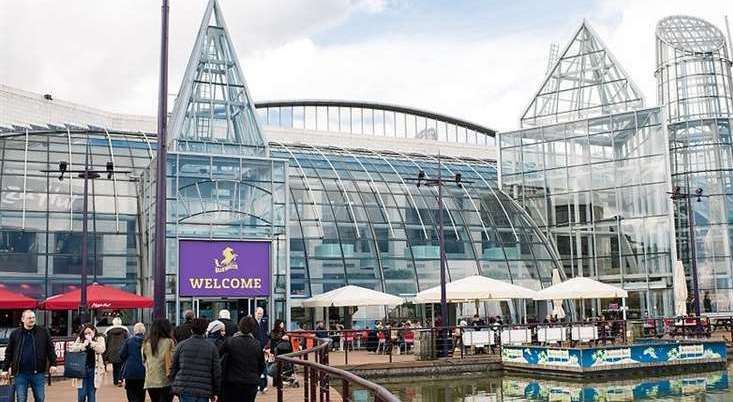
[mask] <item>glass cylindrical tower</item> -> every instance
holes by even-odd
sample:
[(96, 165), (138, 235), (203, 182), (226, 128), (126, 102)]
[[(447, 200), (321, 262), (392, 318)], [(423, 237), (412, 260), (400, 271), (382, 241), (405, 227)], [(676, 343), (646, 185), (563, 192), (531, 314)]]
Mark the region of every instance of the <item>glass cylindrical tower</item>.
[(730, 130), (733, 113), (733, 87), (731, 83), (731, 63), (724, 35), (718, 28), (701, 19), (687, 16), (673, 16), (661, 19), (656, 28), (656, 54), (657, 64), (655, 74), (658, 86), (658, 100), (666, 117), (669, 145), (672, 188), (679, 188), (675, 202), (676, 241), (678, 258), (683, 262), (689, 279), (690, 302), (689, 312), (695, 312), (694, 305), (699, 304), (701, 312), (733, 311), (733, 268), (730, 262), (733, 255), (733, 156)]
[(718, 28), (701, 19), (687, 16), (671, 16), (663, 19), (657, 24), (656, 35), (656, 50), (657, 68), (655, 74), (658, 85), (658, 100), (666, 109), (669, 121), (673, 122), (712, 117), (731, 116), (733, 112), (733, 96), (731, 92), (731, 65), (724, 36)]

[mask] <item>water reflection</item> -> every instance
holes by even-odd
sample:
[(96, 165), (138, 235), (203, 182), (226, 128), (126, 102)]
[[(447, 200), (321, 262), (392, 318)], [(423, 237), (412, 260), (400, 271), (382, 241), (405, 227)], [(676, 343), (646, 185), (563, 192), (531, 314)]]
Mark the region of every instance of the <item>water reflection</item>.
[(525, 377), (505, 376), (487, 374), (483, 376), (448, 380), (418, 381), (396, 384), (387, 384), (387, 388), (405, 402), (438, 402), (449, 401), (478, 402), (501, 401), (594, 402), (629, 401), (663, 399), (667, 401), (687, 400), (688, 395), (706, 396), (704, 400), (733, 400), (733, 392), (729, 388), (727, 371), (714, 371), (710, 372), (651, 378), (587, 383), (564, 381), (530, 379)]

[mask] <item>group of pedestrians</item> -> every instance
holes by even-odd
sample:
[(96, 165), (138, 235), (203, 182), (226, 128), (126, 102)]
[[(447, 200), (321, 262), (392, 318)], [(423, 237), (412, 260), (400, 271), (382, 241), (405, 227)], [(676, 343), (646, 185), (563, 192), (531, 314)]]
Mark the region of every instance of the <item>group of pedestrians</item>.
[[(268, 334), (263, 308), (258, 308), (253, 316), (247, 316), (234, 323), (228, 310), (221, 310), (218, 319), (210, 322), (205, 318), (196, 318), (191, 310), (184, 312), (184, 323), (174, 328), (168, 319), (155, 319), (149, 327), (140, 322), (134, 324), (131, 335), (119, 318), (115, 318), (111, 327), (101, 334), (92, 323), (83, 324), (75, 339), (68, 347), (68, 352), (81, 352), (85, 358), (86, 365), (81, 378), (74, 378), (71, 383), (77, 388), (78, 402), (96, 402), (96, 390), (100, 388), (108, 363), (112, 365), (113, 383), (125, 389), (128, 402), (145, 402), (146, 392), (151, 402), (171, 402), (176, 395), (181, 402), (200, 402), (217, 401), (226, 402), (254, 401), (258, 393), (267, 391), (267, 365), (265, 356), (269, 355), (272, 344), (273, 354), (293, 351), (282, 344), (290, 345), (282, 321), (278, 320), (272, 332)], [(2, 368), (2, 379), (14, 376), (17, 402), (27, 402), (29, 387), (35, 402), (43, 402), (45, 397), (45, 374), (56, 374), (56, 352), (48, 329), (36, 325), (36, 315), (31, 309), (22, 313), (22, 326), (11, 333)]]

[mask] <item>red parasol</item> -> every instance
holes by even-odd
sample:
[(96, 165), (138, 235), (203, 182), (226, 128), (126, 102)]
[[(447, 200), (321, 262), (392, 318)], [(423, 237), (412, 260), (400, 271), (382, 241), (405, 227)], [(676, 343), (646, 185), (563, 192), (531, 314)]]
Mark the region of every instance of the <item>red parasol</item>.
[(4, 288), (0, 288), (0, 309), (14, 310), (15, 309), (19, 310), (22, 309), (31, 309), (36, 308), (38, 302), (33, 299), (10, 291)]
[[(126, 292), (117, 288), (98, 284), (95, 283), (87, 286), (87, 294), (88, 308), (93, 309), (105, 308), (106, 309), (117, 309), (148, 308), (153, 306), (153, 299)], [(66, 293), (52, 296), (39, 304), (39, 307), (46, 310), (74, 310), (79, 308), (81, 296), (81, 290), (77, 289)]]

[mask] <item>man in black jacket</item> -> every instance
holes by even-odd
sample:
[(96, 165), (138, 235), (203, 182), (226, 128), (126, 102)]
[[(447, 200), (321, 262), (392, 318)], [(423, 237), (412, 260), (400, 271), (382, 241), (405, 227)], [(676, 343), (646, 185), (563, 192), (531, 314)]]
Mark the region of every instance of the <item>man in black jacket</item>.
[(175, 328), (173, 336), (176, 342), (179, 343), (186, 339), (188, 339), (192, 334), (191, 328), (193, 319), (194, 319), (194, 314), (192, 310), (185, 310), (184, 315), (185, 322)]
[(173, 393), (179, 396), (180, 402), (206, 402), (220, 395), (221, 379), (221, 368), (219, 354), (216, 346), (203, 337), (209, 322), (203, 318), (196, 318), (191, 321), (192, 336), (182, 342), (176, 347), (171, 368), (172, 386)]
[(254, 317), (248, 316), (239, 321), (239, 333), (225, 341), (221, 349), (222, 361), (227, 362), (223, 372), (222, 387), (222, 397), (220, 402), (247, 402), (254, 401), (257, 393), (261, 378), (261, 374), (265, 369), (264, 355), (260, 344), (254, 337), (253, 333), (258, 325)]
[(27, 310), (22, 313), (22, 327), (16, 329), (10, 334), (9, 341), (5, 354), (2, 377), (7, 378), (10, 374), (15, 375), (16, 397), (18, 402), (26, 402), (29, 385), (32, 390), (34, 401), (43, 402), (45, 398), (45, 374), (48, 369), (52, 375), (56, 372), (56, 358), (55, 349), (48, 330), (35, 324), (36, 319), (35, 314), (32, 310)]
[[(255, 314), (254, 318), (256, 322), (256, 327), (254, 331), (253, 335), (259, 342), (263, 351), (268, 347), (268, 333), (267, 322), (264, 316), (264, 309), (261, 307), (256, 307)], [(266, 372), (264, 369), (261, 374), (261, 377), (259, 386), (259, 390), (263, 392), (267, 391), (267, 377)]]

